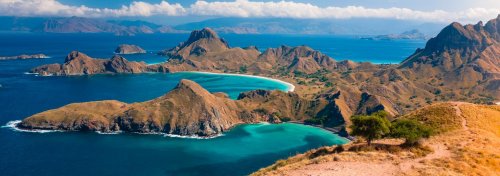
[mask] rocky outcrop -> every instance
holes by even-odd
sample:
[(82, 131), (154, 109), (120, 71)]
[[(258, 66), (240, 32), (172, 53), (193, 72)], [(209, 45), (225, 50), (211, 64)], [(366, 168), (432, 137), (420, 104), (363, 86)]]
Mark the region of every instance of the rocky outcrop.
[(115, 53), (118, 54), (131, 54), (146, 53), (146, 51), (140, 47), (135, 45), (123, 44), (121, 45), (120, 45), (115, 49)]
[(31, 55), (23, 54), (22, 55), (14, 56), (0, 56), (0, 60), (16, 60), (33, 59), (42, 59), (49, 58), (49, 57), (43, 54), (35, 54)]
[(37, 73), (41, 75), (86, 75), (91, 74), (114, 73), (139, 73), (147, 71), (147, 65), (143, 62), (131, 62), (120, 56), (116, 55), (109, 59), (95, 59), (88, 56), (82, 53), (77, 51), (72, 51), (65, 59), (64, 64), (55, 64), (43, 65), (32, 69), (31, 72), (33, 73)]

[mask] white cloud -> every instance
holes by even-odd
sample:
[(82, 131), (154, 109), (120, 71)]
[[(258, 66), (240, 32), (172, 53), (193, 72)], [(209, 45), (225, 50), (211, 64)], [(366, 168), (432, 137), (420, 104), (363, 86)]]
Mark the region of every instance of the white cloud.
[(368, 8), (360, 6), (334, 7), (336, 6), (325, 7), (321, 7), (307, 3), (299, 3), (291, 1), (279, 1), (261, 2), (245, 0), (238, 0), (230, 2), (215, 2), (199, 1), (187, 7), (184, 7), (176, 2), (172, 4), (165, 1), (155, 4), (139, 1), (132, 2), (130, 5), (115, 9), (103, 8), (92, 8), (85, 6), (73, 6), (63, 4), (56, 0), (0, 0), (0, 15), (25, 16), (69, 16), (102, 17), (141, 16), (145, 17), (155, 15), (178, 16), (212, 16), (235, 17), (271, 17), (294, 18), (354, 18), (358, 17), (367, 18), (388, 18), (444, 22), (457, 21), (469, 23), (493, 18), (500, 13), (500, 9), (490, 8), (472, 8), (456, 12), (450, 12), (441, 10), (427, 11), (421, 11), (404, 8)]
[(164, 15), (175, 16), (184, 15), (185, 9), (179, 4), (171, 4), (165, 1), (158, 4), (154, 4), (138, 1), (132, 3), (128, 6), (123, 6), (119, 9), (97, 8), (91, 8), (83, 5), (81, 6), (72, 6), (63, 4), (55, 0), (0, 0), (0, 15), (21, 16), (71, 16), (94, 17), (109, 17), (132, 16), (141, 16)]

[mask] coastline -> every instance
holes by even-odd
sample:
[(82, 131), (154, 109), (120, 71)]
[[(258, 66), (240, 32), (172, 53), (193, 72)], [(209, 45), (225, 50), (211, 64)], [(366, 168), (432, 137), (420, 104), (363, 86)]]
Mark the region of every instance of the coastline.
[[(17, 125), (18, 124), (22, 122), (21, 120), (13, 120), (8, 122), (7, 123), (7, 124), (3, 126), (0, 126), (0, 128), (8, 128), (14, 131), (18, 132), (39, 133), (45, 133), (64, 132), (71, 132), (73, 131), (59, 130), (51, 130), (31, 129), (32, 130), (18, 128)], [(130, 133), (142, 135), (161, 135), (165, 137), (176, 138), (197, 139), (211, 139), (223, 136), (225, 135), (221, 133), (217, 135), (204, 137), (205, 136), (200, 136), (194, 135), (186, 136), (174, 134), (171, 134), (159, 132), (142, 133), (136, 132), (130, 132)], [(96, 133), (102, 135), (115, 135), (119, 134), (126, 133), (128, 132), (119, 131), (113, 132), (107, 132), (93, 131)]]
[(305, 123), (301, 121), (290, 121), (288, 122), (284, 122), (286, 123), (290, 123), (299, 124), (307, 126), (310, 126), (322, 129), (333, 133), (338, 135), (340, 137), (344, 138), (350, 142), (355, 140), (355, 138), (351, 136), (346, 136), (348, 137), (342, 136), (340, 134), (340, 130), (334, 128), (324, 127), (320, 125), (310, 124)]
[(195, 71), (182, 71), (173, 73), (200, 73), (204, 74), (221, 75), (226, 75), (235, 76), (248, 77), (262, 79), (277, 82), (287, 86), (287, 92), (294, 92), (295, 90), (295, 86), (292, 84), (288, 82), (273, 78), (263, 76), (249, 75), (245, 74), (229, 73), (217, 73), (213, 72)]

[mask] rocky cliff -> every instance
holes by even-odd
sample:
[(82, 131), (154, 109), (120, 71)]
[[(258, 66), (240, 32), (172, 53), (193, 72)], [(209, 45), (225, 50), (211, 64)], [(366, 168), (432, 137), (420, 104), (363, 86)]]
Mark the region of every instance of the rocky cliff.
[(121, 45), (120, 45), (115, 49), (115, 53), (118, 54), (133, 54), (142, 53), (146, 53), (146, 51), (140, 47), (135, 45), (123, 44)]

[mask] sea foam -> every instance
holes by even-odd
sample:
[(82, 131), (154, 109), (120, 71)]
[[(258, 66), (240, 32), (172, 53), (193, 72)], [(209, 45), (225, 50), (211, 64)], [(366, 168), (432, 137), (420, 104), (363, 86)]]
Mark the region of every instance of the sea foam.
[(62, 132), (62, 130), (48, 130), (34, 129), (30, 130), (22, 129), (18, 128), (17, 125), (18, 124), (22, 122), (21, 120), (13, 120), (15, 121), (10, 121), (4, 126), (1, 127), (4, 128), (9, 128), (13, 130), (14, 131), (23, 132), (40, 133), (45, 133), (58, 132)]

